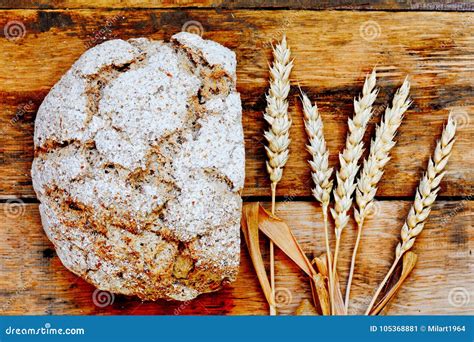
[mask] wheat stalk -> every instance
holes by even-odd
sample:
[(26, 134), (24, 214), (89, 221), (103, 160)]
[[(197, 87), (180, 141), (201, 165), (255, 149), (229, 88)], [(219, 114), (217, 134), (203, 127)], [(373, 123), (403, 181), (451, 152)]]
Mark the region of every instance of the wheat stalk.
[(370, 313), (381, 291), (392, 274), (396, 266), (404, 254), (412, 248), (417, 237), (422, 231), (433, 204), (439, 191), (439, 185), (445, 173), (445, 168), (451, 153), (455, 139), (456, 125), (454, 118), (450, 116), (446, 125), (443, 130), (441, 138), (437, 143), (433, 156), (429, 160), (427, 170), (420, 182), (417, 190), (414, 202), (408, 214), (406, 221), (401, 230), (401, 242), (396, 246), (395, 259), (391, 267), (373, 297), (366, 312), (366, 316)]
[(354, 108), (355, 114), (353, 118), (348, 120), (349, 131), (347, 136), (345, 149), (339, 154), (340, 168), (336, 174), (337, 186), (333, 192), (335, 201), (334, 208), (330, 209), (335, 222), (335, 227), (336, 243), (332, 271), (334, 280), (337, 269), (337, 264), (340, 241), (342, 232), (349, 220), (348, 212), (352, 204), (352, 195), (355, 189), (355, 185), (354, 180), (359, 169), (358, 162), (363, 152), (363, 138), (367, 124), (372, 115), (372, 106), (379, 91), (375, 89), (376, 81), (376, 73), (374, 69), (370, 75), (367, 75), (363, 88), (362, 96), (358, 99), (354, 99)]
[[(264, 135), (268, 143), (265, 147), (268, 159), (266, 165), (271, 181), (272, 203), (271, 212), (275, 214), (275, 200), (277, 183), (281, 180), (283, 172), (283, 168), (288, 160), (290, 139), (289, 132), (292, 122), (288, 115), (288, 103), (287, 99), (290, 88), (289, 76), (293, 67), (293, 61), (290, 61), (290, 49), (288, 48), (285, 35), (280, 42), (273, 49), (273, 55), (274, 59), (273, 64), (270, 68), (270, 88), (266, 97), (267, 105), (264, 118), (269, 125), (269, 130), (265, 131)], [(270, 240), (270, 274), (273, 301), (275, 298), (274, 256), (274, 249), (273, 242)], [(276, 308), (270, 305), (270, 315), (276, 315)]]
[(312, 105), (311, 102), (305, 93), (301, 92), (301, 99), (303, 106), (305, 128), (309, 142), (307, 149), (313, 159), (308, 161), (311, 167), (312, 173), (312, 178), (315, 186), (312, 190), (313, 196), (321, 203), (323, 212), (325, 236), (326, 252), (328, 257), (329, 269), (329, 294), (332, 313), (334, 310), (332, 271), (331, 267), (332, 265), (329, 241), (328, 222), (328, 208), (330, 200), (330, 194), (333, 186), (333, 182), (330, 178), (334, 169), (328, 167), (329, 152), (327, 149), (323, 131), (323, 123), (316, 104)]
[(386, 108), (384, 117), (381, 123), (377, 126), (374, 140), (371, 143), (369, 156), (364, 162), (362, 171), (359, 179), (357, 183), (356, 196), (356, 202), (359, 210), (354, 209), (354, 215), (358, 228), (357, 236), (353, 252), (348, 280), (346, 289), (345, 304), (346, 312), (349, 305), (351, 285), (355, 266), (356, 258), (362, 232), (364, 221), (368, 214), (373, 208), (373, 202), (377, 189), (377, 185), (383, 174), (384, 167), (390, 159), (390, 151), (395, 145), (394, 137), (402, 121), (404, 114), (411, 103), (408, 98), (410, 87), (410, 82), (406, 79), (394, 96), (391, 107)]

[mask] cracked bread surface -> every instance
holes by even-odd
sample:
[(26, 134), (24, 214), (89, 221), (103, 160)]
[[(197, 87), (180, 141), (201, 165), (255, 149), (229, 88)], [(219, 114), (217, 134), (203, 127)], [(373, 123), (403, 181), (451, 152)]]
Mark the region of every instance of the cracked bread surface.
[(45, 233), (55, 246), (58, 256), (67, 268), (102, 290), (128, 295), (135, 295), (146, 300), (166, 299), (189, 300), (202, 293), (214, 291), (236, 278), (239, 264), (241, 199), (240, 194), (244, 181), (244, 150), (240, 96), (236, 89), (236, 58), (232, 51), (214, 42), (189, 33), (182, 32), (173, 36), (170, 42), (152, 41), (144, 38), (107, 41), (85, 52), (50, 91), (37, 113), (34, 138), (35, 156), (32, 167), (33, 185), (40, 203), (39, 209)]

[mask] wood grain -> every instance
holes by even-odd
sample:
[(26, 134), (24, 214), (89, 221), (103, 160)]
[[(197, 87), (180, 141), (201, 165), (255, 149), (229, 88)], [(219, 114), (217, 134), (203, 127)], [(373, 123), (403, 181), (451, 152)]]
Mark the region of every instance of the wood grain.
[(59, 11), (9, 10), (0, 12), (0, 28), (14, 20), (21, 21), (26, 29), (25, 36), (15, 41), (0, 38), (0, 121), (3, 133), (0, 137), (0, 198), (17, 197), (34, 198), (29, 172), (33, 154), (32, 139), (35, 113), (43, 98), (60, 77), (87, 48), (106, 39), (145, 36), (155, 39), (167, 39), (193, 19), (202, 25), (204, 38), (213, 39), (236, 51), (238, 58), (238, 87), (242, 97), (247, 160), (245, 196), (269, 196), (269, 184), (264, 165), (265, 157), (262, 142), (264, 99), (268, 79), (267, 62), (271, 53), (270, 42), (286, 31), (295, 61), (290, 98), (291, 114), (293, 118), (291, 154), (283, 179), (278, 188), (278, 195), (285, 197), (309, 196), (311, 184), (304, 146), (306, 141), (297, 87), (301, 86), (319, 105), (325, 124), (325, 131), (331, 156), (330, 163), (337, 167), (337, 154), (343, 145), (347, 128), (347, 118), (352, 115), (352, 100), (360, 91), (365, 73), (377, 66), (381, 91), (376, 104), (376, 112), (366, 137), (367, 142), (387, 103), (405, 76), (409, 75), (412, 85), (413, 106), (408, 112), (397, 137), (398, 141), (377, 195), (388, 198), (413, 196), (417, 184), (449, 112), (453, 112), (460, 126), (456, 145), (442, 188), (441, 196), (471, 196), (474, 192), (474, 99), (473, 95), (474, 76), (474, 13), (343, 12), (214, 10), (147, 10), (125, 11), (83, 10)]
[(97, 0), (93, 2), (81, 0), (0, 0), (0, 8), (13, 8), (18, 9), (22, 8), (45, 9), (86, 8), (179, 8), (194, 7), (207, 8), (211, 7), (216, 8), (230, 8), (234, 9), (241, 8), (282, 8), (319, 10), (326, 9), (377, 10), (415, 10), (419, 11), (423, 10), (438, 11), (469, 11), (474, 10), (474, 6), (469, 0), (465, 0), (453, 2), (450, 1), (416, 0), (405, 1), (401, 0), (334, 0), (330, 1), (310, 0), (300, 0), (296, 1), (280, 0), (168, 0), (161, 1), (157, 0), (152, 1), (148, 0), (122, 0), (118, 2), (111, 0)]
[[(188, 23), (201, 27), (204, 38), (213, 39), (234, 50), (238, 59), (238, 88), (241, 93), (246, 147), (246, 183), (243, 197), (247, 202), (270, 195), (268, 178), (265, 171), (262, 133), (265, 127), (262, 116), (268, 79), (267, 62), (271, 55), (271, 41), (286, 33), (295, 61), (290, 98), (291, 114), (293, 118), (291, 156), (278, 189), (278, 215), (287, 220), (309, 257), (323, 253), (321, 208), (308, 201), (311, 187), (301, 109), (298, 99), (299, 85), (318, 103), (324, 120), (331, 165), (337, 166), (337, 153), (344, 144), (347, 118), (352, 115), (352, 99), (360, 92), (365, 74), (377, 65), (381, 90), (376, 105), (376, 112), (365, 138), (367, 143), (387, 103), (406, 75), (410, 77), (414, 102), (403, 123), (378, 193), (377, 216), (369, 221), (365, 230), (354, 281), (351, 313), (361, 313), (390, 264), (399, 233), (417, 184), (449, 112), (453, 113), (459, 125), (458, 137), (442, 188), (441, 199), (435, 206), (429, 221), (414, 250), (419, 256), (418, 264), (388, 309), (386, 314), (474, 314), (473, 210), (474, 178), (474, 13), (396, 12), (401, 9), (420, 10), (471, 10), (472, 4), (466, 1), (457, 3), (418, 1), (335, 2), (298, 1), (284, 6), (281, 0), (259, 2), (259, 11), (245, 10), (257, 6), (254, 0), (214, 2), (210, 0), (157, 1), (150, 3), (138, 0), (84, 2), (79, 0), (37, 1), (0, 0), (0, 20), (0, 30), (5, 36), (5, 25), (16, 21), (25, 26), (24, 36), (16, 40), (0, 37), (0, 192), (2, 219), (0, 223), (0, 314), (267, 314), (268, 310), (244, 246), (240, 274), (236, 283), (215, 294), (204, 295), (191, 302), (145, 302), (117, 295), (112, 305), (101, 307), (94, 304), (94, 287), (64, 269), (42, 230), (30, 176), (33, 153), (33, 129), (36, 110), (50, 89), (86, 49), (108, 39), (144, 36), (154, 39), (167, 39)], [(278, 250), (276, 271), (281, 314), (292, 314), (302, 298), (311, 298), (306, 277)], [(341, 260), (342, 280), (346, 275), (355, 232), (350, 226), (344, 233)], [(395, 10), (391, 12), (310, 11), (275, 10), (281, 6), (308, 9), (336, 8)], [(11, 204), (22, 199), (29, 202), (19, 206)], [(122, 10), (104, 9), (118, 5)]]
[[(6, 218), (0, 222), (0, 257), (2, 261), (2, 276), (0, 280), (0, 314), (134, 314), (138, 315), (161, 314), (221, 314), (254, 315), (267, 314), (268, 310), (244, 245), (238, 281), (218, 293), (204, 295), (193, 301), (181, 303), (175, 302), (142, 302), (136, 299), (116, 295), (112, 305), (101, 307), (94, 304), (94, 287), (86, 283), (63, 267), (42, 230), (36, 204), (26, 204), (19, 206), (12, 203), (3, 203), (0, 208)], [(435, 205), (425, 230), (417, 240), (414, 250), (419, 256), (418, 264), (388, 308), (385, 314), (474, 314), (474, 260), (472, 255), (474, 246), (473, 215), (474, 201), (441, 201)], [(392, 260), (395, 246), (398, 240), (401, 225), (411, 203), (407, 201), (377, 201), (375, 217), (368, 221), (363, 236), (352, 291), (352, 302), (351, 313), (362, 313), (378, 282), (382, 279)], [(289, 221), (298, 240), (309, 257), (320, 254), (324, 251), (323, 238), (322, 215), (318, 205), (308, 202), (286, 202), (278, 204), (277, 215)], [(276, 256), (276, 280), (280, 314), (292, 314), (302, 298), (310, 298), (309, 285), (306, 276), (278, 250)], [(344, 232), (341, 259), (342, 279), (346, 279), (346, 275), (355, 234), (354, 226), (349, 226)]]

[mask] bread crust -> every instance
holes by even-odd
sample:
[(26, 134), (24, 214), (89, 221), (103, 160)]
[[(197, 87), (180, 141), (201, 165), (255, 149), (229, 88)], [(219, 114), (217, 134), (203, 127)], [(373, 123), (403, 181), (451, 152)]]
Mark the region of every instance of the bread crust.
[(85, 52), (47, 95), (38, 112), (35, 124), (35, 157), (32, 167), (33, 185), (40, 203), (39, 208), (44, 229), (65, 267), (102, 290), (128, 295), (134, 295), (146, 300), (166, 299), (189, 300), (200, 294), (217, 290), (224, 284), (235, 280), (239, 267), (241, 198), (239, 194), (244, 182), (244, 150), (240, 96), (236, 89), (236, 58), (233, 52), (219, 44), (188, 33), (183, 32), (173, 36), (170, 42), (152, 41), (145, 38), (107, 41)]

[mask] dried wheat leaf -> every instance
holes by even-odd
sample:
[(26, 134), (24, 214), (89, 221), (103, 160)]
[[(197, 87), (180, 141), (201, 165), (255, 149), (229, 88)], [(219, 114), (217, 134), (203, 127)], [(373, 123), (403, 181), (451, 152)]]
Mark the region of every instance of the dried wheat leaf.
[(417, 260), (417, 255), (413, 252), (410, 251), (405, 253), (403, 257), (403, 261), (402, 272), (399, 279), (376, 306), (371, 312), (370, 315), (376, 315), (380, 313), (387, 304), (394, 296), (401, 286), (405, 280), (414, 268)]
[(257, 274), (257, 276), (263, 291), (269, 305), (275, 305), (273, 300), (271, 287), (266, 272), (260, 249), (259, 242), (259, 201), (254, 203), (249, 203), (244, 205), (241, 223), (242, 229), (253, 265)]
[(316, 265), (316, 267), (319, 273), (325, 277), (328, 277), (329, 273), (328, 272), (326, 256), (327, 255), (323, 254), (319, 257), (315, 257), (312, 262), (312, 264)]
[(316, 276), (312, 278), (312, 285), (313, 299), (318, 299), (321, 310), (323, 315), (330, 315), (331, 311), (331, 307), (330, 302), (328, 290), (326, 286), (326, 282), (324, 278), (321, 274), (316, 274)]
[(336, 271), (334, 281), (335, 290), (334, 294), (335, 310), (335, 315), (347, 315), (347, 312), (345, 308), (344, 301), (342, 294), (342, 292), (340, 286), (338, 273)]
[[(323, 255), (319, 257), (315, 257), (312, 262), (313, 265), (316, 265), (317, 271), (318, 269), (319, 274), (323, 279), (327, 289), (329, 289), (328, 276), (328, 271), (326, 262), (324, 260), (326, 259), (324, 253)], [(313, 281), (310, 281), (313, 298), (315, 305), (318, 303), (321, 307), (321, 311), (325, 314), (321, 304), (319, 302), (319, 296), (316, 290), (316, 287)], [(328, 307), (330, 313), (330, 301), (329, 304), (329, 309)]]
[(309, 260), (307, 258), (301, 247), (292, 233), (288, 225), (282, 220), (268, 212), (260, 205), (259, 212), (259, 229), (266, 235), (292, 260), (310, 277), (313, 298), (315, 305), (319, 304), (324, 315), (330, 314), (330, 306), (329, 297), (324, 277), (316, 272)]
[[(340, 288), (339, 279), (336, 271), (335, 282), (335, 286), (336, 290), (334, 294), (334, 298), (335, 310), (334, 315), (346, 315), (347, 313), (345, 309), (344, 302), (342, 295), (342, 292)], [(326, 253), (322, 253), (319, 257), (314, 257), (313, 262), (317, 268), (321, 275), (328, 276), (328, 259)]]
[(307, 258), (301, 247), (294, 236), (289, 227), (285, 222), (268, 212), (260, 204), (258, 219), (258, 228), (268, 237), (291, 259), (309, 276), (312, 278), (317, 274), (310, 262)]
[(315, 308), (308, 299), (303, 299), (297, 308), (295, 312), (295, 315), (300, 316), (314, 316), (318, 315), (317, 311)]
[[(311, 291), (313, 303), (314, 307), (317, 309), (321, 307), (319, 303), (319, 300), (318, 295), (316, 289), (316, 287), (313, 280), (310, 278), (309, 280)], [(321, 311), (323, 310), (318, 310)]]

